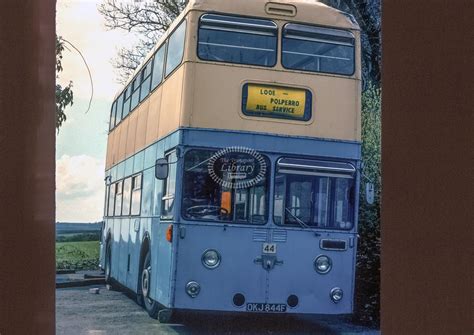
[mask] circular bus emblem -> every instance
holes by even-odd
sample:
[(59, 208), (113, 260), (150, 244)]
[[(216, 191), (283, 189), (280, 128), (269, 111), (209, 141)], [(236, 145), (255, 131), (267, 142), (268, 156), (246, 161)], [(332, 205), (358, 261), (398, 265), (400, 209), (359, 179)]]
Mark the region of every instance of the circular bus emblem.
[(212, 179), (218, 184), (227, 188), (238, 189), (251, 187), (257, 184), (264, 179), (266, 171), (266, 162), (262, 155), (253, 149), (242, 147), (228, 147), (220, 150), (213, 155), (208, 162), (208, 172)]

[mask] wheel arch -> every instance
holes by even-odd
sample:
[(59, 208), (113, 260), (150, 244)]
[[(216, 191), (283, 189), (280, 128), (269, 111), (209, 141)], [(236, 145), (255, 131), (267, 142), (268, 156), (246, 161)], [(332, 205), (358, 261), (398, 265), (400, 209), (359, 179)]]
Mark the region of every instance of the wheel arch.
[(151, 246), (151, 240), (149, 232), (145, 232), (143, 237), (142, 240), (140, 250), (140, 255), (139, 260), (140, 264), (143, 263), (144, 258), (147, 252), (150, 250)]
[(138, 294), (140, 294), (140, 280), (142, 271), (143, 263), (145, 259), (146, 254), (150, 251), (151, 247), (151, 239), (150, 235), (148, 231), (146, 231), (142, 239), (140, 247), (138, 274), (137, 289)]
[(112, 232), (110, 227), (109, 227), (105, 236), (106, 236), (105, 240), (105, 244), (106, 246), (108, 242), (109, 243), (112, 239)]
[(109, 228), (106, 234), (106, 236), (104, 246), (104, 254), (103, 252), (104, 258), (104, 262), (105, 280), (107, 284), (112, 284), (112, 269), (111, 271), (112, 265), (112, 240), (113, 242), (111, 228)]

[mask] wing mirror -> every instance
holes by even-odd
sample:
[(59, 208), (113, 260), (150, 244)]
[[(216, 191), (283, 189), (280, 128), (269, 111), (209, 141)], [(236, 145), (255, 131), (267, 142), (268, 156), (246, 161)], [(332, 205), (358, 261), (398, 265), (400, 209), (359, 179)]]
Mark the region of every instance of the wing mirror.
[(168, 176), (169, 171), (169, 167), (167, 159), (163, 158), (160, 158), (156, 160), (155, 167), (155, 177), (160, 180), (163, 180), (167, 178)]

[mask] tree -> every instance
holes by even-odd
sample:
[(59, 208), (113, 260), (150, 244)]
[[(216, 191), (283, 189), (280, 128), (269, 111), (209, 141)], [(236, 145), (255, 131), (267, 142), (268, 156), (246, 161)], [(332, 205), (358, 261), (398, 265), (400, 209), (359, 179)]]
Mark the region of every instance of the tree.
[(380, 86), (381, 74), (381, 0), (319, 0), (328, 5), (353, 15), (360, 26), (361, 30), (362, 60), (362, 72), (364, 83), (364, 88), (371, 83), (377, 86)]
[(98, 8), (99, 12), (103, 15), (106, 20), (106, 26), (110, 29), (121, 29), (130, 32), (135, 32), (141, 36), (138, 42), (132, 48), (123, 48), (119, 50), (117, 58), (113, 62), (114, 67), (118, 70), (118, 82), (123, 83), (130, 77), (133, 72), (140, 64), (143, 59), (156, 43), (161, 35), (165, 32), (173, 21), (181, 12), (185, 6), (185, 1), (181, 0), (170, 0), (166, 1), (158, 0), (143, 2), (129, 2), (113, 0), (105, 0)]
[[(379, 325), (380, 311), (380, 247), (381, 243), (380, 234), (381, 173), (380, 165), (381, 161), (381, 89), (369, 83), (362, 96), (362, 160), (364, 164), (360, 187), (359, 226), (359, 239), (357, 256), (355, 313), (358, 320), (375, 326)], [(364, 185), (367, 180), (375, 185), (374, 204), (368, 204), (365, 200), (365, 189)]]
[[(73, 105), (73, 99), (72, 82), (69, 82), (69, 84), (63, 88), (60, 84), (56, 83), (55, 91), (56, 109), (56, 128), (59, 132), (59, 129), (66, 120), (66, 115), (64, 111), (68, 105)], [(56, 78), (58, 78), (59, 73), (63, 71), (62, 62), (62, 53), (64, 50), (64, 42), (60, 36), (56, 36)]]

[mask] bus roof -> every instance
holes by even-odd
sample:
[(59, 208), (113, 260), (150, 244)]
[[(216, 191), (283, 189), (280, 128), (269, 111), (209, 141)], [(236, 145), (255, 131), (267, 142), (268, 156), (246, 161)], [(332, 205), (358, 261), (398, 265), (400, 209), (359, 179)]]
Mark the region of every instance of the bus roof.
[[(226, 0), (189, 0), (188, 4), (185, 11), (195, 10), (204, 11), (209, 11), (240, 14), (248, 16), (267, 17), (284, 20), (307, 23), (316, 23), (319, 25), (337, 27), (348, 29), (359, 29), (358, 25), (348, 14), (334, 8), (328, 6), (316, 0)], [(273, 11), (267, 10), (267, 6), (272, 6), (295, 7), (295, 13), (290, 15), (277, 14)]]
[[(149, 52), (141, 63), (114, 97), (114, 101), (130, 83), (138, 72), (142, 69), (144, 64), (149, 60), (164, 41), (190, 11), (199, 11), (228, 13), (246, 16), (258, 17), (302, 23), (315, 24), (323, 26), (334, 27), (353, 30), (360, 30), (360, 27), (353, 17), (349, 14), (324, 4), (317, 0), (213, 0), (189, 0), (186, 6), (182, 12), (172, 23), (168, 29), (159, 39), (156, 44)], [(296, 9), (295, 15), (279, 15), (267, 12), (266, 8), (267, 4), (273, 5), (294, 6)]]

